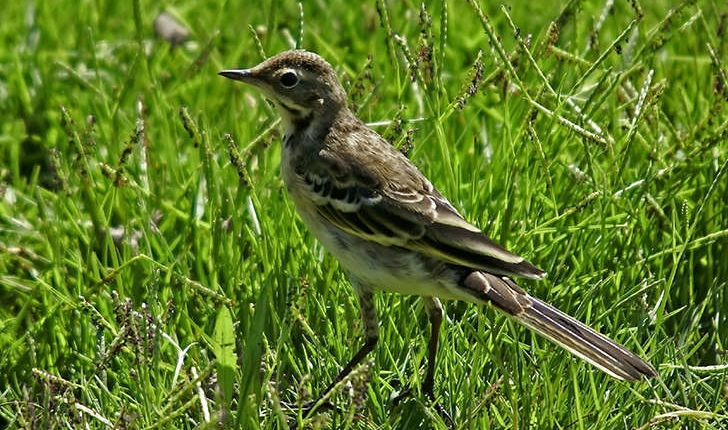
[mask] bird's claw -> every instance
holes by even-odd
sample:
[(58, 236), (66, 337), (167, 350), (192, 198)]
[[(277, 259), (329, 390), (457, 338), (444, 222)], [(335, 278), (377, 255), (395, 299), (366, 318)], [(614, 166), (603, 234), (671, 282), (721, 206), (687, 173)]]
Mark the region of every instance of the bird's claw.
[(313, 412), (336, 411), (341, 411), (335, 405), (328, 401), (321, 402), (321, 399), (317, 399), (302, 403), (304, 404), (294, 403), (282, 402), (282, 405), (287, 409), (294, 411), (301, 410), (301, 415), (305, 418), (312, 414)]
[[(454, 422), (451, 416), (447, 411), (440, 403), (436, 401), (433, 392), (426, 392), (425, 394), (428, 399), (432, 402), (431, 404), (437, 413), (445, 422), (449, 428), (454, 428)], [(412, 390), (410, 388), (406, 388), (394, 397), (392, 401), (393, 406), (398, 406), (404, 401), (413, 396)]]

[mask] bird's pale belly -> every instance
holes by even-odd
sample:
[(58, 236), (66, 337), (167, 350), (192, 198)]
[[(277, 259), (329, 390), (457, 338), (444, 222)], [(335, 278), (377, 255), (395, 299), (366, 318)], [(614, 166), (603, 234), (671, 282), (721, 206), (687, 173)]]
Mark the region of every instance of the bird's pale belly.
[(443, 276), (448, 270), (445, 265), (423, 258), (420, 254), (397, 247), (384, 246), (352, 235), (333, 227), (313, 210), (304, 210), (296, 204), (298, 212), (311, 232), (350, 274), (355, 288), (363, 288), (373, 291), (380, 291), (412, 295), (439, 297), (445, 299), (472, 300), (471, 296), (458, 289), (454, 273), (452, 282), (442, 282), (448, 276)]

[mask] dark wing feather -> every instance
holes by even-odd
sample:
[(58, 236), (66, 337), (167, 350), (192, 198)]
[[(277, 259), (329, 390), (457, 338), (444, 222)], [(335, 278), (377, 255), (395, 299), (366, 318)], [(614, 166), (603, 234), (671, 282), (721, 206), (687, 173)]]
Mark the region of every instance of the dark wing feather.
[[(388, 246), (398, 246), (438, 258), (450, 263), (498, 274), (523, 276), (536, 279), (545, 276), (544, 272), (522, 258), (508, 251), (490, 239), (476, 227), (466, 221), (410, 161), (375, 133), (369, 129), (367, 138), (352, 140), (349, 136), (345, 142), (334, 140), (328, 143), (337, 147), (329, 150), (321, 150), (313, 163), (301, 171), (320, 215), (339, 228), (353, 235)], [(349, 163), (354, 159), (358, 159), (357, 163)]]

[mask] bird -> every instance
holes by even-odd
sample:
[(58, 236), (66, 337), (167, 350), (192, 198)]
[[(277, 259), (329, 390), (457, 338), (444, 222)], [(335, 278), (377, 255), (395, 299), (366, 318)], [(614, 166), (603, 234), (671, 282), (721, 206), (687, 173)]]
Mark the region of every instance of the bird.
[(420, 390), (434, 402), (435, 361), (444, 311), (441, 300), (456, 300), (488, 305), (615, 378), (626, 381), (638, 381), (658, 375), (653, 367), (628, 349), (547, 303), (529, 294), (515, 282), (514, 278), (541, 280), (547, 273), (500, 245), (463, 217), (406, 156), (358, 118), (348, 107), (347, 96), (334, 68), (321, 56), (311, 51), (294, 49), (271, 56), (252, 68), (223, 70), (218, 75), (256, 87), (277, 110), (284, 128), (280, 169), (283, 181), (298, 214), (315, 238), (335, 257), (346, 272), (357, 297), (363, 324), (364, 343), (317, 399), (322, 399), (375, 349), (379, 336), (379, 324), (373, 296), (379, 292), (421, 296), (431, 327), (427, 355), (427, 369)]

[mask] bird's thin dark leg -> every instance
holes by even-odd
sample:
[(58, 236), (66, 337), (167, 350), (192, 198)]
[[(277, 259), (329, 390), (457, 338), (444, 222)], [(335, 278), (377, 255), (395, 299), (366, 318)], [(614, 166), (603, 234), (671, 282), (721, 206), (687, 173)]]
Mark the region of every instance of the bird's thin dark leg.
[[(425, 306), (431, 325), (431, 332), (428, 347), (428, 359), (426, 375), (422, 387), (422, 391), (431, 401), (435, 401), (434, 388), (434, 377), (436, 365), (436, 358), (440, 334), (442, 320), (444, 313), (443, 308), (439, 299), (435, 297), (425, 297)], [(434, 407), (438, 414), (452, 427), (453, 423), (451, 416), (442, 406), (439, 402), (435, 402)]]
[[(375, 347), (378, 341), (379, 334), (378, 329), (378, 321), (374, 305), (373, 296), (370, 292), (357, 290), (360, 310), (365, 332), (365, 340), (364, 344), (353, 357), (344, 367), (336, 377), (317, 398), (317, 399), (304, 405), (304, 409), (307, 413), (311, 411), (316, 404), (323, 398), (327, 396), (333, 388), (353, 371)], [(332, 404), (328, 404), (321, 405), (327, 409), (332, 408)]]
[[(426, 312), (430, 321), (431, 331), (428, 344), (427, 367), (424, 381), (422, 385), (422, 391), (432, 402), (435, 398), (434, 393), (434, 377), (436, 365), (436, 358), (443, 315), (443, 309), (441, 303), (437, 297), (423, 297)], [(397, 404), (411, 396), (411, 391), (407, 388), (395, 398), (394, 403)]]
[(421, 389), (430, 400), (434, 400), (434, 377), (436, 365), (436, 358), (443, 314), (443, 308), (438, 298), (435, 297), (425, 298), (425, 306), (431, 325), (431, 332), (428, 345), (428, 359), (426, 375)]

